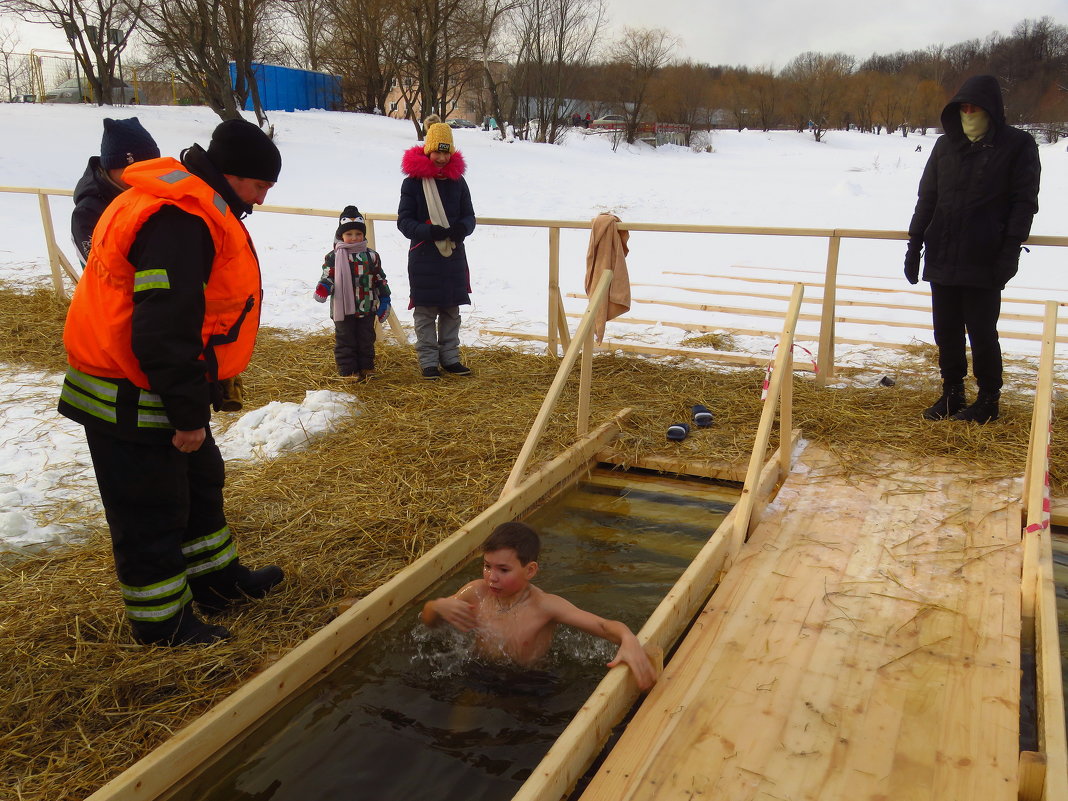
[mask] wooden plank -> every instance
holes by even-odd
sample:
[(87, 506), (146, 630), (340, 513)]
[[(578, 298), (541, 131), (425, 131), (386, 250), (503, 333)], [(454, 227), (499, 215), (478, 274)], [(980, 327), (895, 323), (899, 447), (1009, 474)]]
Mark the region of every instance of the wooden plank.
[(746, 465), (718, 460), (683, 458), (671, 456), (648, 455), (625, 453), (609, 447), (598, 454), (598, 460), (605, 463), (617, 465), (624, 468), (643, 468), (669, 474), (697, 476), (741, 483), (745, 477)]
[[(680, 356), (725, 363), (739, 366), (766, 367), (768, 361), (766, 357), (752, 356), (731, 352), (661, 347), (618, 342), (606, 339), (594, 347), (596, 351), (608, 353), (618, 351), (664, 356)], [(545, 335), (495, 329), (480, 329), (480, 334), (529, 341), (548, 341)], [(795, 368), (802, 371), (813, 372), (812, 367), (803, 364)]]
[(463, 564), (497, 524), (516, 518), (557, 484), (570, 476), (620, 432), (624, 420), (631, 414), (628, 408), (546, 465), (467, 524), (346, 611), (163, 744), (90, 796), (91, 801), (137, 801), (156, 799), (187, 780), (204, 765), (220, 757), (276, 707), (322, 677), (345, 657), (354, 645), (425, 591), (434, 581)]
[(810, 445), (769, 511), (582, 797), (615, 801), (699, 797), (731, 799), (812, 798), (828, 801), (862, 798), (1015, 800), (1018, 768), (1019, 572), (1019, 502), (1012, 482), (971, 482), (950, 465), (933, 464), (923, 471), (889, 462), (884, 476), (837, 479), (837, 461)]

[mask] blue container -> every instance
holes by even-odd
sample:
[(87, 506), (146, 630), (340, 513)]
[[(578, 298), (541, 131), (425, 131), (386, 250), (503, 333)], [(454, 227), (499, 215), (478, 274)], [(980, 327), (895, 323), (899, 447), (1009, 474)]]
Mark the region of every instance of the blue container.
[[(339, 76), (316, 72), (253, 62), (253, 68), (263, 109), (291, 111), (318, 108), (330, 110), (340, 108), (341, 94)], [(231, 81), (236, 81), (236, 63), (229, 64)], [(253, 110), (251, 92), (243, 109)]]

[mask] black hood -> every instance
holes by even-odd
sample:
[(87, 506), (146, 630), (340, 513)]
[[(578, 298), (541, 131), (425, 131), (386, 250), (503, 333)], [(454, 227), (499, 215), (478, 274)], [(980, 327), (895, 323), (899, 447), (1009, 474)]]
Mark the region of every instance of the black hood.
[(984, 109), (991, 117), (991, 129), (996, 130), (1005, 124), (1004, 104), (1001, 89), (996, 77), (991, 75), (980, 75), (968, 78), (955, 95), (944, 108), (941, 115), (942, 128), (946, 133), (959, 137), (964, 137), (959, 114), (959, 107), (963, 102), (976, 105)]

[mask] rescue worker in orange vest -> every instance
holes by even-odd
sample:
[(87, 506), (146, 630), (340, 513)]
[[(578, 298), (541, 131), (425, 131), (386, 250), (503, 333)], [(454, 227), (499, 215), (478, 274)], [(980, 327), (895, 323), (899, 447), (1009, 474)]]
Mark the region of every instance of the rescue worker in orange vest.
[(244, 120), (227, 120), (215, 128), (207, 151), (195, 144), (176, 158), (157, 158), (130, 165), (122, 177), (132, 187), (109, 204), (96, 227), (86, 268), (73, 296), (63, 337), (70, 367), (61, 392), (59, 411), (84, 426), (110, 531), (119, 583), (135, 639), (142, 644), (176, 645), (209, 643), (232, 636), (226, 627), (207, 623), (193, 612), (193, 600), (204, 614), (219, 613), (245, 597), (261, 598), (285, 577), (277, 565), (253, 570), (240, 563), (223, 508), (224, 462), (209, 428), (212, 405), (220, 403), (219, 381), (238, 375), (249, 362), (258, 329), (262, 294), (258, 259), (241, 219), (261, 203), (278, 178), (282, 160), (276, 145), (257, 126)]

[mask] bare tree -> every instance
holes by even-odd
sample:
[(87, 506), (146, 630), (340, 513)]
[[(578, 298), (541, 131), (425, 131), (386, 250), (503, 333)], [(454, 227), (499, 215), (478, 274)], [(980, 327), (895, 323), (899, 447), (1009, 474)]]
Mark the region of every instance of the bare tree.
[(158, 4), (147, 7), (142, 15), (142, 26), (147, 31), (149, 47), (158, 51), (171, 64), (186, 84), (193, 88), (222, 119), (232, 119), (240, 116), (231, 81), (229, 68), (230, 52), (225, 40), (225, 15), (222, 8), (222, 0), (163, 0)]
[(627, 119), (626, 140), (629, 144), (634, 142), (648, 102), (647, 98), (651, 84), (658, 71), (667, 65), (679, 41), (667, 31), (659, 28), (631, 28), (627, 27), (618, 41), (610, 48), (609, 55), (618, 79), (615, 85), (618, 99)]
[(503, 139), (506, 135), (506, 122), (513, 122), (511, 113), (514, 109), (514, 103), (506, 115), (502, 101), (502, 91), (511, 81), (511, 70), (507, 68), (504, 79), (499, 79), (490, 64), (505, 62), (509, 52), (504, 39), (504, 27), (510, 16), (520, 7), (524, 0), (473, 0), (468, 9), (470, 18), (468, 23), (475, 32), (475, 42), (482, 68), (482, 85), (488, 95), (487, 109), (490, 115), (499, 122), (498, 135)]
[(11, 12), (27, 22), (46, 23), (63, 31), (89, 86), (92, 95), (99, 105), (113, 103), (112, 91), (118, 84), (115, 73), (121, 53), (125, 49), (145, 0), (0, 0), (0, 10)]
[(568, 102), (576, 97), (579, 84), (579, 71), (589, 65), (605, 19), (605, 0), (526, 0), (513, 15), (513, 35), (517, 60), (514, 82), (515, 94), (525, 116), (540, 119), (535, 135), (538, 142), (555, 142), (564, 128), (562, 117), (570, 112)]
[(689, 126), (689, 138), (686, 144), (691, 144), (697, 128), (707, 123), (712, 102), (712, 78), (707, 66), (686, 61), (666, 68), (658, 74), (653, 84), (650, 101), (658, 120), (682, 124)]
[(827, 55), (809, 51), (795, 58), (785, 69), (783, 74), (792, 84), (795, 118), (802, 130), (806, 125), (812, 128), (815, 141), (820, 142), (835, 110), (841, 108), (846, 86), (845, 79), (853, 70), (854, 58), (842, 53)]
[(17, 49), (20, 45), (20, 39), (14, 30), (5, 26), (0, 26), (0, 79), (5, 87), (6, 97), (10, 98), (16, 95), (28, 93), (30, 82), (29, 62), (26, 55), (17, 53)]
[[(327, 36), (327, 48), (322, 60), (323, 66), (342, 77), (342, 91), (346, 107), (367, 112), (379, 111), (385, 115), (387, 98), (394, 83), (400, 80), (402, 56), (405, 42), (402, 32), (400, 18), (402, 7), (400, 0), (329, 0), (332, 21)], [(408, 76), (414, 83), (414, 77)]]
[(466, 0), (408, 0), (399, 6), (399, 29), (402, 43), (401, 76), (406, 79), (400, 85), (408, 107), (408, 114), (414, 125), (417, 137), (424, 136), (422, 121), (432, 113), (444, 119), (457, 102), (466, 85), (480, 67), (477, 49), (477, 36), (462, 23), (468, 18)]
[(328, 0), (280, 0), (290, 22), (292, 45), (286, 48), (292, 53), (294, 62), (301, 67), (318, 72), (323, 64), (323, 48), (326, 40), (325, 33), (333, 18)]

